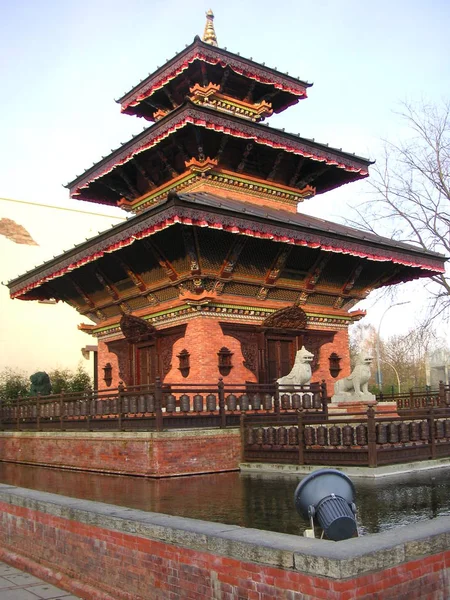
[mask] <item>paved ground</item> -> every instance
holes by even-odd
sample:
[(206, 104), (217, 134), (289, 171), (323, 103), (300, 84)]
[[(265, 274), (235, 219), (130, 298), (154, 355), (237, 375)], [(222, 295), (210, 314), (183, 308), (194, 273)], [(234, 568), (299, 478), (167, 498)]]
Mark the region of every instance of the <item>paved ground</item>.
[(80, 600), (79, 597), (73, 595), (65, 591), (45, 582), (38, 578), (26, 573), (3, 562), (0, 562), (0, 600), (36, 600), (40, 599), (51, 600)]

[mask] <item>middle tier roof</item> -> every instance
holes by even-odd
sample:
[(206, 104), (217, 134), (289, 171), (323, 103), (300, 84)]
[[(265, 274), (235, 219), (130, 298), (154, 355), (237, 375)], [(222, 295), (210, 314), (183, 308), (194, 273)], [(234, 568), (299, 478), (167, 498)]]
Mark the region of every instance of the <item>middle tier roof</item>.
[(253, 180), (255, 184), (274, 188), (273, 195), (279, 197), (285, 187), (297, 203), (306, 195), (319, 194), (367, 176), (370, 161), (300, 136), (228, 115), (223, 115), (212, 109), (198, 106), (187, 100), (183, 105), (121, 146), (68, 184), (71, 196), (81, 200), (112, 205), (128, 205), (130, 209), (139, 211), (157, 202), (159, 192), (186, 189), (185, 177), (202, 176), (211, 171), (218, 173), (225, 172)]

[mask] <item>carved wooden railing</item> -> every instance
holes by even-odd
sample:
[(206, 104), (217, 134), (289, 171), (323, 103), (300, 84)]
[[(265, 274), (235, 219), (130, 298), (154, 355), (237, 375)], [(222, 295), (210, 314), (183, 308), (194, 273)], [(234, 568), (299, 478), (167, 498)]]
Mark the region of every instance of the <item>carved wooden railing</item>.
[(403, 394), (381, 394), (377, 397), (377, 401), (384, 402), (388, 401), (397, 403), (397, 410), (404, 411), (420, 409), (432, 407), (441, 408), (450, 407), (450, 386), (440, 382), (438, 389), (434, 390), (429, 389), (421, 390), (411, 390)]
[(365, 415), (349, 413), (342, 417), (329, 420), (323, 417), (315, 417), (306, 421), (302, 410), (288, 423), (266, 420), (262, 423), (245, 414), (241, 418), (242, 454), (244, 461), (312, 465), (345, 465), (374, 467), (383, 465), (446, 457), (450, 457), (450, 408), (436, 409), (432, 407), (427, 409), (416, 410), (413, 416), (386, 417), (376, 413), (374, 408), (370, 407)]
[(305, 410), (306, 418), (319, 414), (326, 415), (328, 398), (325, 383), (314, 383), (309, 386), (300, 386), (281, 390), (278, 384), (268, 385), (250, 383), (228, 385), (221, 378), (216, 384), (162, 384), (158, 378), (155, 384), (144, 386), (133, 386), (104, 390), (87, 390), (81, 393), (63, 393), (55, 395), (20, 398), (0, 404), (0, 430), (35, 430), (39, 431), (60, 430), (157, 430), (180, 428), (238, 426), (241, 412), (247, 413), (258, 419), (270, 417), (282, 421), (288, 419), (299, 409)]

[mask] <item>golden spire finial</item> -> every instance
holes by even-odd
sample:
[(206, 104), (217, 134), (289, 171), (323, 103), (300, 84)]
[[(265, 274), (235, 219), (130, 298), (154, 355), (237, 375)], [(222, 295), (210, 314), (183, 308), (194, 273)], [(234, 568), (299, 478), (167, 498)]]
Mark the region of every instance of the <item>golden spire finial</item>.
[(217, 39), (215, 31), (213, 22), (214, 18), (214, 14), (210, 8), (206, 13), (206, 22), (203, 37), (203, 42), (207, 43), (213, 46), (218, 46)]

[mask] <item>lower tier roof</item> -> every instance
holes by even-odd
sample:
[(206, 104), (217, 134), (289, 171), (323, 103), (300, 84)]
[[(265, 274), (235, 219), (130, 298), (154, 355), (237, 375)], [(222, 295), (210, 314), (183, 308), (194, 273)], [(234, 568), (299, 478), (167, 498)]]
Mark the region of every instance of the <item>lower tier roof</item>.
[(31, 300), (53, 299), (65, 301), (97, 323), (118, 318), (125, 313), (138, 313), (186, 301), (186, 297), (220, 296), (224, 302), (250, 302), (274, 308), (293, 303), (322, 306), (329, 312), (347, 310), (373, 289), (443, 272), (446, 259), (442, 255), (310, 216), (262, 207), (236, 200), (220, 198), (203, 193), (180, 195), (170, 194), (164, 202), (104, 232), (8, 283), (12, 298)]

